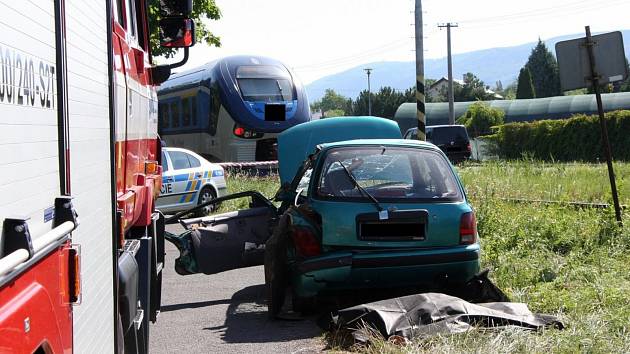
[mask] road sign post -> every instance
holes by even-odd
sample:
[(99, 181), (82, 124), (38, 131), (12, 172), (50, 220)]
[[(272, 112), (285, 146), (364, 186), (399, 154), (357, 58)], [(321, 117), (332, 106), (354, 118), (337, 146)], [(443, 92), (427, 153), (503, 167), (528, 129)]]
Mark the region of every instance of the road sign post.
[(617, 223), (622, 224), (621, 214), (612, 160), (612, 156), (600, 90), (600, 84), (624, 80), (628, 75), (623, 46), (623, 40), (620, 32), (614, 32), (595, 36), (591, 35), (590, 26), (585, 26), (586, 37), (578, 39), (560, 42), (556, 43), (556, 51), (560, 72), (561, 85), (564, 91), (584, 87), (588, 84), (592, 85), (596, 98), (600, 124), (603, 149), (606, 161)]

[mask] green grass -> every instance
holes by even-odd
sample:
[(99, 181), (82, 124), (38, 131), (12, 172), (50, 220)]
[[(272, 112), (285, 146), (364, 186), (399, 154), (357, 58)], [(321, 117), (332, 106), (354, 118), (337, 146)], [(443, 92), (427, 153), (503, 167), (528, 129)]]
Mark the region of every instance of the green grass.
[[(228, 173), (227, 178), (228, 194), (246, 191), (258, 191), (269, 199), (273, 198), (279, 187), (279, 180), (277, 175), (273, 175), (261, 177), (252, 177), (246, 174), (240, 173)], [(251, 198), (239, 198), (241, 199), (232, 200), (222, 203), (219, 212), (224, 212), (247, 208)]]
[[(459, 166), (458, 171), (468, 192), (470, 198), (521, 198), (585, 202), (608, 202), (611, 198), (610, 186), (606, 164), (564, 163), (550, 163), (531, 161), (516, 161), (512, 162), (497, 161)], [(630, 204), (630, 163), (615, 163), (614, 167), (621, 204)]]
[[(405, 345), (395, 345), (376, 338), (367, 346), (349, 346), (342, 335), (329, 334), (324, 337), (331, 350), (373, 353), (471, 353), (507, 352), (563, 353), (585, 352), (592, 353), (630, 352), (630, 215), (624, 214), (624, 229), (617, 228), (611, 209), (577, 209), (570, 207), (505, 202), (502, 198), (546, 199), (568, 201), (609, 202), (610, 194), (605, 165), (583, 164), (555, 164), (530, 161), (462, 165), (458, 169), (477, 214), (478, 225), (482, 246), (482, 266), (491, 269), (491, 278), (514, 301), (527, 303), (532, 311), (561, 316), (566, 326), (564, 330), (548, 330), (538, 333), (512, 329), (497, 331), (472, 331), (464, 334), (439, 336), (423, 340), (413, 340)], [(279, 185), (275, 178), (249, 178), (242, 176), (230, 176), (228, 182), (231, 191), (255, 189), (270, 197)], [(622, 204), (630, 204), (630, 164), (615, 164)]]

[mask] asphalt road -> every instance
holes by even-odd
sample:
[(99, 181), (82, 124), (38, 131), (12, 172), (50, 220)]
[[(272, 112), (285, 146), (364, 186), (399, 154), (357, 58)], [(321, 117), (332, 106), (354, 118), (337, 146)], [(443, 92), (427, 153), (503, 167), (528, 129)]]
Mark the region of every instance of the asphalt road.
[[(150, 353), (311, 353), (320, 352), (324, 347), (321, 337), (321, 331), (312, 319), (292, 321), (268, 320), (266, 311), (263, 267), (259, 266), (230, 271), (214, 275), (196, 275), (180, 276), (174, 270), (174, 261), (178, 254), (177, 249), (167, 241), (166, 257), (163, 282), (162, 309), (157, 322), (151, 326)], [(168, 226), (170, 232), (182, 229), (178, 226)]]

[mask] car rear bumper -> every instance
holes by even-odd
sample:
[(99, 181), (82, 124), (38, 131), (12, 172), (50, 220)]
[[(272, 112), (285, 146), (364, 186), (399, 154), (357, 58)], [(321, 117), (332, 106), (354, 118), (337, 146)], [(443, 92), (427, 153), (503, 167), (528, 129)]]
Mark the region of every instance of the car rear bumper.
[(458, 152), (445, 152), (445, 153), (449, 159), (450, 160), (454, 162), (459, 162), (470, 159), (471, 155), (471, 151), (462, 151)]
[(334, 252), (318, 257), (311, 258), (296, 265), (294, 269), (293, 286), (296, 293), (299, 297), (312, 297), (324, 292), (339, 290), (370, 288), (391, 288), (421, 286), (432, 288), (437, 286), (438, 281), (446, 279), (453, 283), (463, 283), (471, 279), (479, 270), (479, 244), (446, 249), (430, 250), (425, 249), (405, 251)]

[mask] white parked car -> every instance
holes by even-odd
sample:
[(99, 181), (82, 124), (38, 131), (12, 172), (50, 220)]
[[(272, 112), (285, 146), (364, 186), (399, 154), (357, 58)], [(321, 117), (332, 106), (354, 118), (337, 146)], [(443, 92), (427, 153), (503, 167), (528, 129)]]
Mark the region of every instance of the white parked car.
[[(162, 151), (162, 164), (163, 168), (161, 192), (156, 204), (156, 208), (165, 213), (170, 213), (182, 211), (226, 194), (227, 188), (224, 176), (224, 169), (220, 166), (210, 162), (194, 152), (182, 148), (164, 147)], [(213, 211), (214, 206), (208, 206), (198, 211), (198, 215), (206, 215)]]

